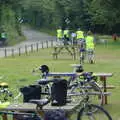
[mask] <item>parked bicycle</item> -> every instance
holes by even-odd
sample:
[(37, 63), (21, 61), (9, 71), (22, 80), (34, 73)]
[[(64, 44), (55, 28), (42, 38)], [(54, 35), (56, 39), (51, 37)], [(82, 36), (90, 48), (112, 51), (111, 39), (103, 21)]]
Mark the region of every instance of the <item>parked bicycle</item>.
[(1, 82), (0, 85), (0, 102), (4, 102), (9, 101), (13, 98), (13, 94), (9, 88), (9, 87), (8, 83), (4, 82)]
[[(73, 119), (76, 120), (101, 120), (101, 118), (105, 120), (112, 120), (111, 116), (110, 115), (103, 107), (97, 105), (91, 104), (89, 101), (89, 97), (90, 99), (88, 92), (85, 92), (85, 94), (83, 94), (82, 100), (77, 101), (75, 102), (79, 103), (78, 105), (74, 111), (77, 115), (77, 117)], [(47, 120), (45, 118), (46, 109), (44, 109), (44, 106), (50, 103), (51, 101), (51, 97), (48, 99), (42, 99), (38, 100), (32, 99), (30, 101), (31, 103), (36, 104), (36, 110), (33, 112), (18, 112), (20, 111), (16, 112), (10, 112), (0, 111), (0, 114), (8, 114), (6, 113), (14, 115), (14, 117), (18, 120), (42, 120), (43, 117), (43, 120)], [(48, 84), (46, 83), (53, 82), (53, 84), (56, 80), (60, 81), (63, 79), (53, 79), (50, 81), (51, 80), (46, 80), (42, 81), (45, 85), (45, 83)], [(56, 107), (54, 105), (54, 109), (52, 113), (51, 111), (51, 115), (53, 115), (54, 111), (55, 111), (62, 108), (60, 107), (62, 106)], [(69, 96), (75, 96), (78, 94), (76, 93), (72, 93), (74, 94), (69, 94)], [(97, 111), (95, 112), (93, 112), (93, 109), (97, 109)], [(57, 120), (53, 118), (52, 120)], [(62, 120), (64, 120), (63, 118)], [(40, 82), (41, 84), (41, 81)]]
[[(101, 89), (97, 83), (96, 80), (96, 76), (94, 76), (92, 72), (84, 72), (83, 67), (80, 65), (79, 67), (78, 65), (75, 72), (77, 73), (69, 73), (69, 77), (70, 75), (69, 79), (67, 79), (68, 88), (68, 92), (71, 93), (77, 92), (78, 93), (79, 91), (79, 95), (71, 98), (74, 99), (75, 99), (74, 101), (76, 101), (77, 98), (78, 99), (80, 99), (82, 96), (83, 93), (84, 95), (86, 91), (90, 96), (92, 104), (93, 103), (100, 106), (101, 104), (102, 106), (102, 103), (103, 93)], [(61, 76), (59, 72), (58, 74), (56, 73), (54, 74), (53, 72), (53, 74), (48, 72), (48, 66), (46, 67), (47, 69), (45, 70), (44, 68), (44, 73), (42, 69), (42, 74), (44, 74), (44, 77), (45, 79), (49, 77), (50, 76), (52, 76), (54, 78), (56, 77), (57, 78)], [(47, 97), (49, 97), (49, 95), (51, 91), (50, 86), (51, 88), (51, 84), (48, 84), (43, 87), (41, 88), (44, 88), (43, 92), (46, 93), (46, 97), (45, 95), (44, 98)], [(65, 73), (63, 74), (61, 74), (65, 76), (65, 74), (66, 74), (66, 77), (68, 73)], [(87, 90), (83, 90), (84, 89), (85, 89)], [(47, 70), (47, 74), (46, 72)], [(87, 86), (87, 89), (86, 88)]]

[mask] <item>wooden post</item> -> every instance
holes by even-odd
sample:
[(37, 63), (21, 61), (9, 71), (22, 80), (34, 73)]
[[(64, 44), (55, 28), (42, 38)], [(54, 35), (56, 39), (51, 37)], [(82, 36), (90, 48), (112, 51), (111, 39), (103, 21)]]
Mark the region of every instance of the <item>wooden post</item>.
[(46, 41), (46, 46), (48, 49), (48, 41)]
[(5, 53), (5, 57), (7, 57), (7, 49), (5, 47), (4, 51)]
[(38, 45), (40, 44), (36, 43), (36, 49), (38, 53), (39, 47)]
[(51, 47), (53, 47), (53, 40), (51, 40)]
[(54, 49), (53, 58), (56, 59), (58, 58), (57, 53), (57, 47), (54, 47)]
[(21, 48), (19, 48), (19, 56), (21, 56)]
[(14, 49), (10, 50), (12, 51), (12, 57), (14, 57)]
[(33, 52), (33, 44), (31, 44), (31, 52)]
[(43, 40), (41, 43), (42, 45), (42, 50), (44, 48), (43, 44)]
[[(102, 92), (107, 92), (106, 83), (106, 77), (104, 76), (100, 76), (100, 80), (103, 82), (104, 91)], [(104, 96), (103, 97), (102, 104), (107, 104), (107, 95), (106, 95)]]
[(25, 45), (25, 50), (26, 56), (28, 54), (27, 47), (27, 45)]

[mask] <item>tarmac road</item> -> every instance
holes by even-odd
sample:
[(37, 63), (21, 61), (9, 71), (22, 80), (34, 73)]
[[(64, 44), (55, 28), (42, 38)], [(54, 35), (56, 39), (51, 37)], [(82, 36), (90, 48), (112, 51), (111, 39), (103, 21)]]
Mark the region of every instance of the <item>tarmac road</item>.
[[(44, 41), (49, 41), (53, 40), (54, 41), (54, 45), (56, 45), (56, 41), (55, 43), (56, 39), (56, 37), (55, 36), (51, 36), (47, 34), (39, 32), (39, 31), (31, 29), (32, 28), (23, 27), (22, 30), (23, 33), (26, 38), (26, 41), (20, 43), (13, 46), (5, 47), (0, 48), (0, 57), (4, 57), (5, 55), (5, 48), (8, 52), (7, 53), (8, 57), (10, 54), (11, 56), (10, 49), (14, 49), (16, 51), (14, 51), (17, 55), (18, 51), (17, 49), (21, 48), (22, 49), (23, 48), (24, 50), (24, 46), (27, 45), (28, 46), (32, 44), (40, 43), (41, 41), (46, 42)], [(39, 48), (42, 48), (40, 45)], [(23, 50), (22, 50), (23, 52), (25, 51)]]

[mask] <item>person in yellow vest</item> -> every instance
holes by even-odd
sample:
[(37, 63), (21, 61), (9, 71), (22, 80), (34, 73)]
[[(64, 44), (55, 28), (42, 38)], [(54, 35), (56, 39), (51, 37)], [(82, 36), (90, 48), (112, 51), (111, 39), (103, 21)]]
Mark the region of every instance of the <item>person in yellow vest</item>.
[(94, 59), (95, 49), (95, 45), (93, 33), (90, 31), (89, 32), (88, 30), (87, 35), (85, 39), (86, 47), (87, 58), (88, 56), (88, 62), (92, 64), (95, 62)]
[(84, 41), (84, 33), (79, 27), (78, 30), (76, 32), (76, 36), (77, 44), (81, 44), (82, 41)]
[(63, 31), (61, 27), (60, 26), (57, 30), (57, 41), (60, 45), (63, 41)]
[(67, 28), (63, 31), (64, 41), (64, 45), (67, 45), (70, 39), (69, 40), (70, 34), (70, 32), (68, 28)]
[(79, 27), (78, 30), (76, 32), (76, 39), (84, 39), (84, 33)]

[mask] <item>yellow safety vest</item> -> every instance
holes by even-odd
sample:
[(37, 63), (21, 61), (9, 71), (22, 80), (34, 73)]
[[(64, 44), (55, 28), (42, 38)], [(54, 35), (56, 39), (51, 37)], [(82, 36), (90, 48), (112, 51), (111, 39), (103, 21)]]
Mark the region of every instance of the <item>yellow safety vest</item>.
[(57, 38), (62, 38), (63, 36), (62, 29), (57, 29)]
[(64, 30), (63, 35), (64, 33), (64, 37), (66, 34), (66, 37), (69, 37), (69, 30)]
[(86, 49), (94, 49), (94, 37), (92, 36), (88, 36), (85, 38), (86, 44)]
[(84, 38), (84, 32), (79, 30), (80, 31), (76, 31), (76, 39)]

